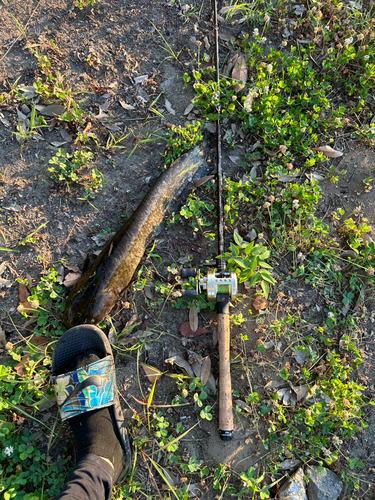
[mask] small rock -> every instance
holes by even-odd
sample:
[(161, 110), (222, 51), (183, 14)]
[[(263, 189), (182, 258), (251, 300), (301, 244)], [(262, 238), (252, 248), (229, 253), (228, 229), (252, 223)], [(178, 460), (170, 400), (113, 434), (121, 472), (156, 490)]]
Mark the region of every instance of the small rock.
[(308, 500), (305, 490), (305, 485), (303, 469), (299, 468), (291, 477), (287, 482), (282, 485), (279, 491), (278, 498), (280, 500)]
[[(310, 475), (307, 491), (309, 500), (337, 500), (343, 488), (343, 484), (335, 473), (325, 468), (314, 466), (308, 468), (306, 472)], [(323, 472), (319, 474), (319, 470)]]
[(279, 469), (284, 470), (289, 470), (294, 468), (302, 464), (303, 463), (299, 460), (295, 460), (287, 459), (280, 463), (279, 468)]
[(205, 129), (209, 131), (211, 133), (215, 134), (216, 132), (216, 124), (212, 122), (207, 122), (205, 125)]

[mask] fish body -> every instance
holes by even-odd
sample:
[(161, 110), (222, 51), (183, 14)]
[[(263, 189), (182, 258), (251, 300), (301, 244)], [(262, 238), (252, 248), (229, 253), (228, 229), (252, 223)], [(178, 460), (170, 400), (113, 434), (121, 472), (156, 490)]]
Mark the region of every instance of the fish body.
[(166, 216), (170, 215), (175, 207), (178, 197), (186, 190), (189, 185), (207, 173), (207, 169), (202, 148), (197, 147), (175, 161), (167, 170), (162, 173), (136, 210), (124, 225), (106, 245), (88, 270), (82, 275), (73, 288), (68, 298), (65, 311), (65, 322), (70, 327), (85, 323), (94, 324), (100, 323), (111, 310), (117, 301), (121, 292), (128, 286), (138, 265), (143, 257), (146, 247), (161, 230)]

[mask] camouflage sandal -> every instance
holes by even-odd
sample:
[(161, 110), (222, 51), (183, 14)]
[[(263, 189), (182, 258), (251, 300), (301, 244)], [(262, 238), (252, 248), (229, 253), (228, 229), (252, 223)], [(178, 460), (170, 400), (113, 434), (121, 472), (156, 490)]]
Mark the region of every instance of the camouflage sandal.
[[(66, 420), (83, 413), (108, 407), (117, 437), (123, 450), (123, 458), (116, 482), (125, 475), (130, 465), (131, 453), (129, 439), (126, 424), (119, 401), (116, 381), (114, 361), (110, 344), (104, 333), (97, 327), (90, 325), (81, 325), (66, 331), (56, 344), (52, 359), (52, 374), (51, 381), (54, 389), (62, 420)], [(90, 349), (97, 352), (100, 359), (87, 365), (68, 372), (68, 368), (74, 359), (85, 354)]]

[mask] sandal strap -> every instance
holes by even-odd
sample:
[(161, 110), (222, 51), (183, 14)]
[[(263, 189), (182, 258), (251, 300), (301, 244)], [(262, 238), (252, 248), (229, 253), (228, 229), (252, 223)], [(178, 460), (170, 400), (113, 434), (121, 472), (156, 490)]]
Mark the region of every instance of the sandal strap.
[(51, 382), (53, 386), (60, 411), (61, 419), (65, 420), (86, 412), (110, 406), (115, 403), (115, 387), (116, 389), (114, 370), (115, 370), (113, 358), (111, 355), (65, 374), (51, 377)]

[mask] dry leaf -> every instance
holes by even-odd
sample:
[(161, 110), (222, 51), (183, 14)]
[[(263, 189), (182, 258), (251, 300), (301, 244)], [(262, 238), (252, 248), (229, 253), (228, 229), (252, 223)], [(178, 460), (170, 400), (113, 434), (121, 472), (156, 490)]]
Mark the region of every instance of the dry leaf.
[(138, 339), (135, 337), (129, 337), (124, 339), (120, 342), (120, 346), (126, 347), (126, 346), (130, 345), (134, 345), (137, 343)]
[(302, 385), (304, 386), (293, 386), (293, 390), (296, 396), (296, 398), (297, 402), (304, 398), (306, 395), (308, 391), (308, 386), (306, 385)]
[(259, 310), (263, 310), (267, 308), (269, 304), (268, 300), (265, 297), (257, 296), (253, 299), (252, 304), (254, 309)]
[(40, 113), (45, 116), (49, 116), (53, 117), (54, 116), (58, 116), (65, 112), (65, 107), (61, 105), (51, 104), (53, 105), (46, 106), (39, 110)]
[(117, 339), (116, 335), (113, 328), (111, 327), (108, 333), (108, 339), (110, 343), (116, 345)]
[(190, 307), (189, 314), (189, 324), (192, 331), (193, 332), (195, 333), (197, 331), (198, 327), (198, 315), (196, 307), (196, 306), (195, 302), (191, 308)]
[(201, 368), (200, 379), (201, 383), (205, 386), (207, 382), (210, 374), (211, 372), (211, 360), (209, 356), (206, 356), (203, 360)]
[(275, 380), (271, 380), (265, 385), (265, 389), (278, 388), (284, 386), (282, 385), (286, 385), (286, 382), (282, 380), (280, 381)]
[(168, 363), (172, 365), (176, 365), (183, 370), (184, 370), (187, 375), (193, 378), (194, 378), (194, 374), (192, 369), (190, 365), (184, 359), (177, 355), (176, 356), (172, 356), (172, 357), (165, 360), (165, 363)]
[(154, 299), (153, 298), (152, 288), (150, 284), (146, 284), (144, 287), (144, 292), (146, 297), (150, 300)]
[(133, 106), (128, 104), (121, 100), (119, 102), (122, 108), (124, 108), (126, 110), (133, 110), (136, 108)]
[(329, 158), (334, 158), (341, 157), (343, 154), (343, 152), (335, 150), (329, 146), (321, 146), (323, 147), (310, 148), (312, 149), (321, 152), (326, 156)]
[(63, 285), (68, 288), (73, 286), (78, 280), (81, 276), (81, 273), (79, 272), (70, 272), (65, 278)]
[(243, 54), (236, 54), (232, 59), (233, 67), (232, 74), (232, 78), (242, 83), (235, 84), (234, 91), (237, 92), (241, 91), (245, 86), (247, 79), (248, 72), (247, 69), (247, 65), (245, 57)]
[(185, 322), (179, 327), (179, 331), (184, 337), (189, 338), (193, 338), (201, 335), (208, 332), (209, 331), (201, 327), (198, 327), (196, 331), (192, 331), (191, 327), (189, 322)]
[(166, 99), (165, 100), (165, 107), (166, 109), (170, 114), (175, 115), (175, 111), (172, 107), (171, 103)]
[(235, 41), (235, 37), (232, 35), (225, 33), (219, 33), (219, 38), (224, 41), (228, 42), (233, 41)]
[(195, 362), (191, 364), (191, 366), (193, 370), (195, 377), (199, 378), (200, 380), (201, 372), (201, 364), (199, 362)]
[(141, 75), (143, 76), (135, 77), (134, 80), (135, 84), (139, 84), (143, 82), (147, 79), (148, 79), (148, 75)]
[(184, 115), (188, 115), (192, 110), (194, 107), (194, 106), (191, 102), (186, 108), (184, 112)]
[(146, 364), (142, 363), (141, 364), (141, 365), (147, 377), (151, 383), (153, 383), (160, 378), (160, 377), (163, 373), (158, 370), (158, 369)]
[(210, 373), (207, 383), (207, 387), (210, 391), (211, 393), (215, 395), (216, 393), (216, 384), (215, 379), (212, 373)]
[(109, 115), (105, 113), (101, 112), (99, 114), (95, 116), (96, 119), (100, 121), (104, 121), (109, 119)]
[(34, 336), (31, 340), (30, 343), (37, 347), (42, 347), (50, 343), (51, 343), (52, 339), (48, 337), (42, 335), (38, 337)]
[(100, 105), (100, 110), (103, 111), (107, 111), (109, 108), (111, 104), (110, 101), (108, 101), (104, 102), (104, 103)]
[(24, 284), (20, 283), (19, 282), (19, 287), (18, 294), (20, 303), (22, 304), (28, 301), (27, 300), (27, 299), (30, 295), (30, 293)]
[(195, 186), (196, 188), (204, 184), (215, 177), (214, 175), (209, 175), (204, 177), (203, 177), (197, 180), (195, 184)]
[(72, 265), (65, 265), (65, 268), (75, 273), (80, 273), (80, 269), (76, 266)]
[(65, 129), (61, 129), (60, 132), (61, 137), (67, 142), (72, 142), (73, 138)]
[(251, 408), (243, 401), (241, 400), (237, 400), (235, 401), (236, 405), (240, 406), (241, 409), (248, 413), (250, 413), (252, 412)]
[(28, 357), (27, 355), (22, 357), (20, 362), (14, 367), (14, 369), (19, 376), (23, 376), (25, 375), (24, 368), (28, 361)]
[[(133, 314), (130, 319), (125, 325), (124, 330), (127, 330), (136, 323), (137, 319), (138, 319), (137, 315)], [(129, 331), (129, 333), (128, 336), (130, 333)]]
[(11, 287), (12, 285), (12, 281), (6, 279), (0, 278), (0, 289), (4, 287), (7, 288)]
[(6, 337), (5, 332), (0, 325), (0, 347), (4, 347), (6, 343)]

